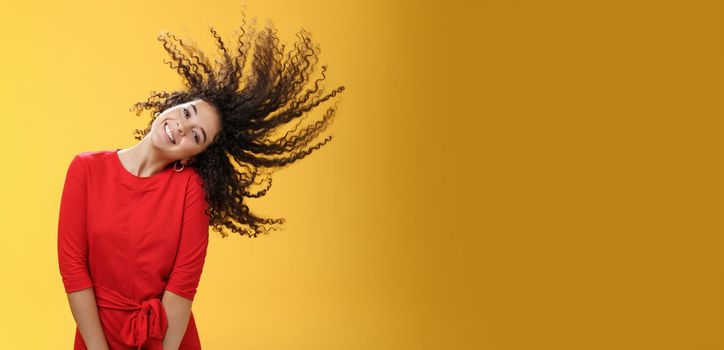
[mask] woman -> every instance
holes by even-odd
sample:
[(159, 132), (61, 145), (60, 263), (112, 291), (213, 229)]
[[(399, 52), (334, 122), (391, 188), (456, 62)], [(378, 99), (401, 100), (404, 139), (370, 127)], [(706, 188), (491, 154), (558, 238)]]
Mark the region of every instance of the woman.
[[(147, 128), (135, 132), (138, 143), (127, 149), (82, 152), (73, 158), (68, 168), (60, 205), (58, 233), (58, 261), (62, 279), (76, 325), (74, 349), (200, 349), (200, 341), (191, 309), (205, 261), (209, 225), (226, 238), (228, 231), (253, 237), (277, 228), (285, 220), (260, 217), (250, 211), (243, 198), (263, 196), (271, 186), (270, 172), (302, 158), (331, 140), (331, 136), (311, 147), (307, 147), (332, 121), (336, 109), (331, 106), (320, 120), (298, 131), (300, 116), (344, 90), (343, 85), (325, 95), (320, 87), (326, 67), (322, 65), (322, 79), (315, 80), (313, 88), (301, 92), (315, 66), (318, 50), (304, 30), (299, 33), (294, 49), (284, 57), (284, 45), (277, 47), (276, 31), (270, 23), (258, 35), (252, 28), (247, 32), (243, 21), (236, 51), (230, 51), (214, 29), (209, 28), (223, 57), (213, 65), (200, 50), (169, 33), (163, 33), (158, 37), (173, 60), (169, 63), (182, 77), (186, 87), (181, 91), (155, 92), (144, 102), (135, 103), (132, 108), (139, 116), (143, 110), (150, 110), (153, 116)], [(243, 71), (253, 41), (255, 45), (250, 74)], [(277, 138), (278, 130), (296, 120), (297, 124)], [(251, 189), (266, 182), (260, 189)]]

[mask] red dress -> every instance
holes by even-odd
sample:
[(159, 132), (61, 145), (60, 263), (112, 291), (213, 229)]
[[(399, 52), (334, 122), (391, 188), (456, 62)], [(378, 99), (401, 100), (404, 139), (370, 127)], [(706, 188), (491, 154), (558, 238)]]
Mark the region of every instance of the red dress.
[[(139, 177), (127, 171), (121, 162), (116, 151), (82, 152), (73, 158), (67, 170), (59, 211), (57, 248), (60, 273), (66, 293), (93, 287), (105, 337), (111, 349), (162, 349), (162, 340), (167, 328), (167, 317), (161, 301), (165, 289), (193, 301), (200, 279), (207, 251), (209, 217), (204, 213), (208, 206), (204, 196), (203, 180), (192, 168), (186, 167), (178, 173), (171, 166), (150, 177)], [(200, 341), (192, 312), (180, 349), (200, 349)], [(87, 349), (76, 325), (74, 349)]]

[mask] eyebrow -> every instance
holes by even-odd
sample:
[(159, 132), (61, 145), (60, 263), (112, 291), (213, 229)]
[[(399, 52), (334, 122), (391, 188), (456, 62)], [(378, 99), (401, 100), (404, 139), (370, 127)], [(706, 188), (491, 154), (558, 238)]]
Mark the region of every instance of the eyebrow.
[[(200, 128), (202, 131), (204, 138), (204, 143), (206, 143), (207, 137), (206, 133), (203, 127), (200, 127)], [(192, 103), (190, 104), (194, 111), (194, 114), (198, 117), (197, 109), (195, 105)]]

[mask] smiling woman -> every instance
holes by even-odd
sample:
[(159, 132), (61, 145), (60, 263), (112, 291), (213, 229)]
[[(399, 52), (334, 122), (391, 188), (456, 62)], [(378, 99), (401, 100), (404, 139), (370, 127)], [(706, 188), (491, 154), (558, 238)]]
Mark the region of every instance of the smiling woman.
[[(181, 159), (182, 164), (187, 165), (194, 155), (207, 149), (209, 145), (217, 141), (220, 135), (221, 119), (218, 111), (209, 102), (199, 99), (169, 108), (158, 114), (150, 128), (157, 131), (151, 131), (152, 138), (150, 142), (157, 142), (156, 146), (160, 152), (165, 153), (169, 159)], [(169, 144), (179, 147), (163, 147)], [(155, 135), (160, 135), (160, 141)]]
[[(318, 49), (303, 29), (298, 35), (299, 40), (284, 59), (284, 45), (280, 47), (271, 24), (258, 34), (243, 21), (236, 51), (229, 51), (212, 26), (211, 31), (222, 56), (213, 66), (202, 51), (169, 33), (162, 34), (159, 39), (174, 61), (169, 64), (183, 77), (186, 88), (178, 91), (153, 93), (146, 101), (136, 103), (132, 108), (139, 116), (145, 109), (153, 113), (147, 129), (134, 131), (138, 143), (127, 149), (82, 152), (73, 158), (68, 168), (61, 200), (58, 233), (58, 260), (62, 279), (76, 323), (75, 349), (97, 348), (102, 349), (200, 349), (201, 345), (191, 308), (204, 265), (210, 225), (225, 238), (231, 232), (252, 237), (269, 232), (285, 220), (259, 217), (249, 210), (246, 199), (264, 196), (271, 186), (271, 173), (308, 155), (332, 139), (331, 135), (311, 146), (312, 141), (332, 122), (336, 108), (331, 106), (320, 120), (299, 129), (304, 114), (344, 90), (343, 85), (326, 94), (320, 87), (327, 66), (322, 66), (322, 78), (315, 80), (313, 86), (303, 91), (316, 64)], [(254, 42), (251, 74), (241, 77)], [(277, 130), (293, 122), (297, 123), (281, 137), (274, 137)], [(253, 187), (267, 180), (267, 185), (257, 191)]]

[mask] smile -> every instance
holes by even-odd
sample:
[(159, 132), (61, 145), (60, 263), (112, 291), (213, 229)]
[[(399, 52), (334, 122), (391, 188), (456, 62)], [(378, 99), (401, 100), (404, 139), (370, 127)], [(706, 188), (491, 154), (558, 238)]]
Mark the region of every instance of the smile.
[(175, 144), (176, 142), (175, 138), (169, 126), (165, 123), (164, 124), (164, 130), (169, 140), (172, 144)]

